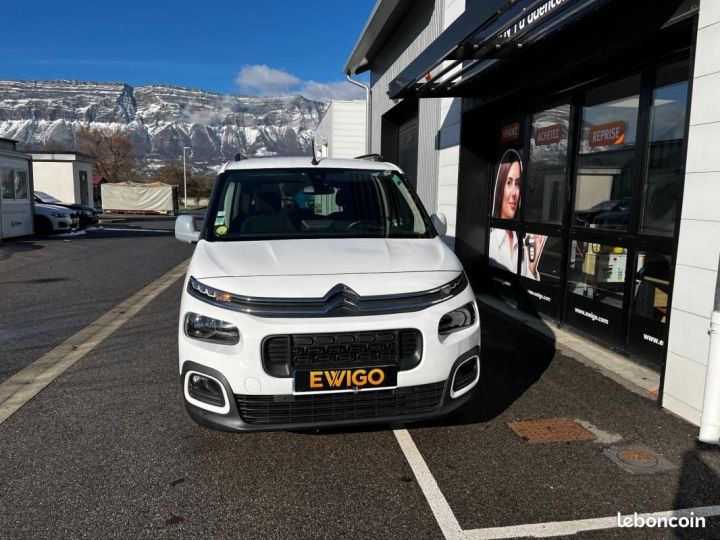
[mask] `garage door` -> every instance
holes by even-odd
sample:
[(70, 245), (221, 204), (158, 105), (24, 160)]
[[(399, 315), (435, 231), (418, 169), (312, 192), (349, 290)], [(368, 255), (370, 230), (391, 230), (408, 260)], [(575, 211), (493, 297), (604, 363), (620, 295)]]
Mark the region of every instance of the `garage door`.
[(417, 186), (418, 141), (418, 116), (414, 117), (402, 124), (398, 128), (398, 165), (405, 173), (409, 181), (415, 189)]

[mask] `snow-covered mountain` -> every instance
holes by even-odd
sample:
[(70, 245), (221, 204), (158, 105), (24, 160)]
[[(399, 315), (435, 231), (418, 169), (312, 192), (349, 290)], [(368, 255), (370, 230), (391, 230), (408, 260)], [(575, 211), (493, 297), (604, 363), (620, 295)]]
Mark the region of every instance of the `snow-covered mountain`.
[(50, 148), (64, 150), (77, 149), (74, 134), (83, 126), (117, 128), (132, 139), (136, 155), (143, 164), (150, 167), (169, 160), (181, 159), (183, 146), (192, 148), (187, 157), (196, 167), (210, 169), (233, 157), (238, 151), (248, 155), (309, 155), (313, 133), (326, 104), (309, 100), (301, 96), (259, 97), (225, 95), (173, 86), (159, 85), (132, 87), (126, 84), (70, 81), (0, 81), (0, 137), (18, 140), (19, 146), (28, 149)]

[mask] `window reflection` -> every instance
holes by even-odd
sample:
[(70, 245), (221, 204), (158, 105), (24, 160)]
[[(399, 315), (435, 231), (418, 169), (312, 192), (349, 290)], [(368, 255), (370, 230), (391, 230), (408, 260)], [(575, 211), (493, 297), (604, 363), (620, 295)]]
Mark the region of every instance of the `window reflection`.
[(562, 222), (566, 177), (567, 147), (570, 110), (570, 105), (563, 105), (535, 114), (532, 119), (532, 134), (530, 138), (529, 172), (525, 199), (527, 221), (558, 223)]
[(625, 248), (580, 241), (573, 241), (571, 248), (568, 280), (569, 284), (569, 290), (574, 294), (602, 302), (622, 310), (624, 281), (625, 279), (627, 252)]
[(670, 256), (640, 252), (637, 259), (637, 272), (634, 286), (633, 303), (633, 312), (637, 315), (660, 322), (665, 323), (667, 318), (668, 300), (670, 289)]
[(674, 231), (677, 209), (683, 178), (683, 143), (685, 127), (688, 65), (684, 62), (659, 69), (657, 76), (657, 87), (653, 92), (650, 144), (647, 172), (643, 188), (643, 206), (641, 224), (641, 233), (648, 234), (671, 236)]
[(14, 170), (2, 170), (2, 199), (15, 199), (14, 188)]
[(631, 186), (633, 175), (632, 163), (636, 138), (639, 104), (640, 76), (635, 76), (588, 92), (583, 110), (577, 174), (577, 185), (574, 205), (576, 226), (622, 230), (626, 230), (629, 218)]

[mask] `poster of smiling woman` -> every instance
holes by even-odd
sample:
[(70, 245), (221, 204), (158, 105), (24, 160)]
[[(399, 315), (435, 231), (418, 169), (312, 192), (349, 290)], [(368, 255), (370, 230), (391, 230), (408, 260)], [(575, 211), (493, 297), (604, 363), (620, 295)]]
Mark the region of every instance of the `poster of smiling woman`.
[[(509, 149), (504, 152), (499, 164), (495, 184), (493, 200), (492, 218), (511, 221), (516, 221), (519, 217), (519, 210), (522, 197), (523, 166), (521, 154), (516, 149)], [(518, 266), (520, 247), (517, 233), (513, 230), (494, 228), (490, 231), (489, 246), (489, 264), (515, 273)], [(521, 275), (539, 281), (539, 274), (537, 269), (547, 236), (531, 234), (525, 237), (523, 244), (524, 256), (522, 260)]]

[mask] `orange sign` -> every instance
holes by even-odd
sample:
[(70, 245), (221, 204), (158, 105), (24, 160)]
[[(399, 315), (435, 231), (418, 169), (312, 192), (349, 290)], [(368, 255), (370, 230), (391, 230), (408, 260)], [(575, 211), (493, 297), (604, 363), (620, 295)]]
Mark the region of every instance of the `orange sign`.
[(564, 136), (564, 128), (560, 123), (535, 129), (534, 135), (534, 139), (536, 146), (548, 145), (560, 142)]
[(601, 146), (606, 146), (622, 144), (624, 141), (624, 137), (625, 121), (617, 121), (614, 122), (598, 125), (591, 128), (588, 135), (589, 148), (593, 148)]
[(515, 122), (515, 123), (501, 127), (501, 142), (506, 142), (518, 139), (520, 135), (520, 126), (519, 122)]

